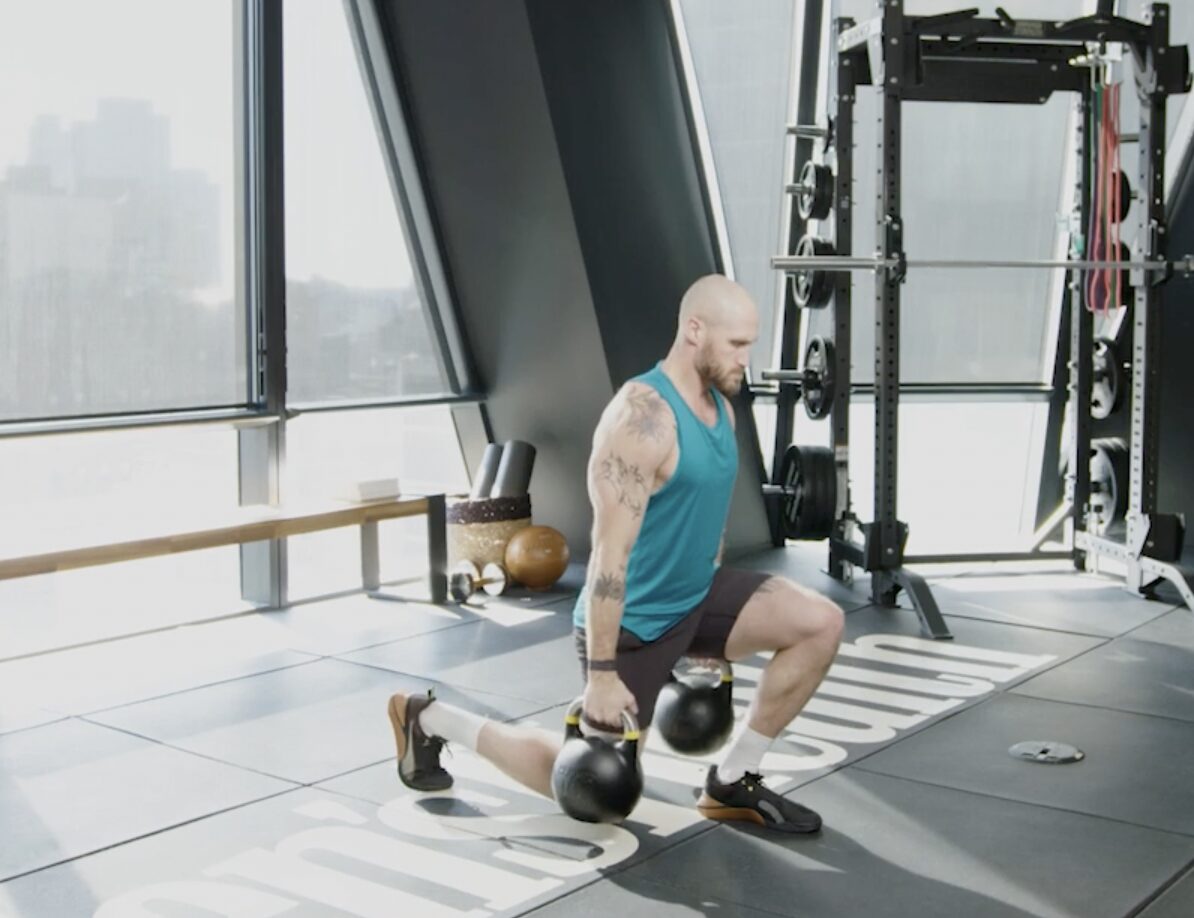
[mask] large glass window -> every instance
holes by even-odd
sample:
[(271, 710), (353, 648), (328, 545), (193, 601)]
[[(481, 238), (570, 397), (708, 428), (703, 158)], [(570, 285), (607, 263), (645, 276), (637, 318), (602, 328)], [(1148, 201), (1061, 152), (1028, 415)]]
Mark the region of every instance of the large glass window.
[[(226, 427), (196, 426), (0, 439), (0, 505), (5, 523), (0, 529), (0, 557), (91, 541), (94, 545), (166, 529), (237, 507), (237, 433)], [(239, 548), (233, 546), (0, 581), (0, 659), (235, 613), (248, 607), (239, 597)]]
[(0, 151), (0, 421), (241, 404), (247, 401), (244, 311), (235, 294), (234, 275), (234, 32), (234, 0), (105, 0), (43, 0), (0, 6), (0, 85), (5, 86)]
[[(356, 482), (397, 478), (402, 494), (461, 493), (468, 491), (468, 477), (449, 407), (440, 405), (419, 408), (377, 409), (310, 413), (288, 423), (286, 471), (283, 484), (285, 499), (298, 501), (340, 497)], [(289, 595), (292, 600), (360, 587), (360, 530), (354, 527), (311, 534), (289, 539)], [(383, 522), (379, 527), (382, 581), (386, 583), (427, 574), (426, 519), (418, 517)]]
[(791, 78), (791, 41), (793, 26), (793, 0), (758, 0), (750, 4), (748, 16), (739, 5), (718, 0), (684, 0), (680, 5), (714, 160), (736, 279), (749, 290), (760, 308), (760, 340), (753, 353), (754, 370), (772, 367), (774, 313), (780, 281), (769, 260), (781, 250), (781, 213), (785, 175), (786, 110)]
[(387, 400), (448, 392), (426, 304), (421, 300), (369, 97), (343, 4), (323, 0), (287, 0), (284, 11), (288, 392), (292, 404), (368, 399)]

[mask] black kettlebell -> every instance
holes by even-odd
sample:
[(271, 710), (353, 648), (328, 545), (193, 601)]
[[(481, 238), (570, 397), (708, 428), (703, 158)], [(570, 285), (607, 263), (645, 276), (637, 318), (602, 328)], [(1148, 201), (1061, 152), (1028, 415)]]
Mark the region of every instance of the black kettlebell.
[(692, 755), (710, 754), (723, 746), (733, 730), (734, 716), (732, 700), (732, 668), (728, 662), (722, 660), (720, 681), (711, 684), (696, 677), (678, 678), (673, 674), (670, 681), (660, 690), (656, 704), (654, 722), (662, 738), (676, 752)]
[(554, 763), (551, 779), (553, 795), (565, 813), (576, 820), (593, 823), (610, 823), (620, 821), (629, 815), (639, 800), (643, 789), (643, 780), (638, 761), (639, 728), (635, 719), (627, 710), (622, 713), (624, 731), (622, 740), (615, 744), (596, 736), (586, 737), (581, 734), (580, 719), (584, 700), (578, 697), (569, 708), (565, 720), (565, 742)]

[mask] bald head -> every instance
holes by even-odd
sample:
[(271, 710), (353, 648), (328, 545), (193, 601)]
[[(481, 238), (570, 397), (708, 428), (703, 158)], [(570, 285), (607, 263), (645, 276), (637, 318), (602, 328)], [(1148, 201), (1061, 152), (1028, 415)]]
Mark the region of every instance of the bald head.
[(706, 386), (713, 386), (729, 396), (735, 394), (741, 386), (750, 357), (750, 349), (758, 336), (758, 317), (756, 307), (749, 293), (742, 286), (721, 275), (707, 275), (697, 280), (687, 291), (681, 301), (676, 340), (672, 350), (677, 359), (686, 361)]
[(755, 305), (748, 292), (738, 284), (722, 275), (705, 275), (692, 284), (683, 296), (680, 306), (679, 324), (682, 328), (688, 320), (696, 318), (712, 326), (723, 326), (756, 315)]

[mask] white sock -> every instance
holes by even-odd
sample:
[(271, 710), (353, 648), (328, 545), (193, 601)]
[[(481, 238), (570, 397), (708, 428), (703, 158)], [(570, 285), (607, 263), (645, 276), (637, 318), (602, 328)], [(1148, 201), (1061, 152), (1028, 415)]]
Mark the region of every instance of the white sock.
[(740, 731), (731, 743), (717, 769), (717, 780), (724, 784), (734, 783), (742, 778), (746, 772), (760, 773), (762, 760), (774, 740), (753, 730), (744, 723)]
[(472, 751), (477, 751), (478, 738), (481, 730), (489, 721), (481, 716), (436, 700), (422, 711), (419, 716), (419, 724), (427, 735), (440, 737), (452, 743), (456, 743)]

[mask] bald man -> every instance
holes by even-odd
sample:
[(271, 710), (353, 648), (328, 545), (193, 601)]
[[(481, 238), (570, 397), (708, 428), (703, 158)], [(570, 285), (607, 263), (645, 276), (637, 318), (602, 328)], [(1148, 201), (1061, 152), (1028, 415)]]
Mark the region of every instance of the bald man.
[[(755, 304), (741, 285), (713, 274), (696, 281), (681, 300), (676, 338), (665, 360), (623, 386), (604, 411), (594, 435), (587, 480), (594, 516), (587, 580), (573, 611), (577, 650), (586, 682), (583, 712), (588, 731), (619, 733), (622, 710), (634, 712), (643, 730), (650, 723), (657, 696), (681, 656), (735, 660), (772, 651), (747, 714), (719, 763), (709, 769), (697, 808), (711, 820), (749, 820), (782, 833), (813, 833), (822, 826), (819, 815), (767, 788), (760, 776), (763, 757), (780, 732), (798, 715), (824, 677), (836, 653), (843, 626), (842, 610), (829, 600), (782, 577), (720, 566), (724, 530), (738, 464), (732, 398), (742, 385), (759, 324)], [(397, 746), (399, 777), (409, 788), (441, 791), (453, 783), (438, 757), (445, 741), (464, 744), (525, 785), (549, 797), (551, 769), (561, 741), (559, 734), (493, 722), (436, 700), (430, 692), (426, 696), (397, 694), (388, 703)]]

